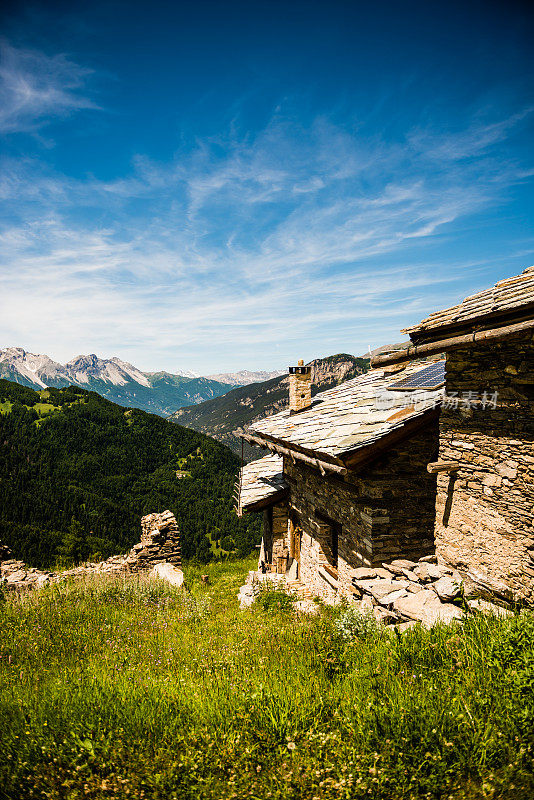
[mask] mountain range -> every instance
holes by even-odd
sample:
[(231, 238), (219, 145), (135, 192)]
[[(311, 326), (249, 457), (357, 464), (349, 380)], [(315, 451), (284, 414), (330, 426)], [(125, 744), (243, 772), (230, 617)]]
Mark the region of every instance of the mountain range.
[[(171, 417), (172, 421), (206, 434), (225, 444), (236, 453), (241, 455), (241, 443), (239, 437), (245, 427), (258, 420), (282, 410), (288, 404), (289, 386), (288, 375), (281, 375), (262, 382), (236, 387), (224, 394), (191, 407), (178, 409)], [(312, 395), (325, 390), (365, 372), (369, 369), (369, 358), (342, 353), (324, 358), (312, 360), (309, 364), (312, 369)], [(264, 454), (258, 449), (245, 444), (243, 452), (246, 461), (261, 458)]]
[(0, 350), (0, 377), (37, 390), (47, 387), (59, 388), (74, 385), (93, 391), (120, 405), (137, 408), (164, 416), (168, 416), (181, 407), (192, 405), (222, 395), (235, 386), (271, 378), (281, 372), (252, 372), (245, 370), (235, 373), (204, 377), (188, 372), (172, 374), (164, 371), (156, 372), (143, 372), (131, 364), (116, 357), (104, 359), (94, 354), (80, 355), (63, 365), (46, 355), (30, 353), (19, 347), (10, 347)]

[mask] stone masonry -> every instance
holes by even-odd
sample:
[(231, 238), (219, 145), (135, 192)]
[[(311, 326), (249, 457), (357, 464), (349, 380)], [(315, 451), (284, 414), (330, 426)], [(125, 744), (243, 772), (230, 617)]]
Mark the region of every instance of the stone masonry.
[(50, 583), (56, 583), (69, 578), (81, 577), (93, 574), (128, 574), (148, 571), (157, 564), (168, 563), (178, 568), (181, 563), (179, 532), (175, 516), (169, 511), (146, 515), (141, 520), (142, 531), (141, 540), (127, 555), (115, 555), (104, 561), (96, 563), (88, 562), (72, 569), (59, 572), (44, 572), (35, 568), (30, 568), (23, 562), (15, 559), (7, 546), (0, 544), (0, 586), (9, 591), (23, 591), (42, 587)]
[[(481, 586), (503, 594), (532, 601), (534, 597), (534, 345), (532, 335), (525, 335), (496, 344), (454, 350), (447, 354), (447, 394), (460, 398), (456, 408), (453, 400), (445, 402), (440, 419), (440, 460), (458, 462), (461, 468), (455, 473), (442, 473), (438, 480), (435, 533), (437, 553), (441, 558), (467, 574)], [(482, 409), (478, 403), (464, 403), (461, 398), (480, 397), (485, 391), (490, 395), (497, 391), (497, 407)]]
[[(300, 533), (300, 579), (313, 593), (326, 599), (338, 593), (347, 596), (351, 595), (351, 569), (360, 566), (370, 566), (401, 557), (415, 560), (435, 552), (433, 535), (436, 491), (436, 477), (427, 472), (426, 465), (436, 457), (438, 442), (438, 422), (432, 422), (421, 431), (385, 453), (358, 473), (350, 472), (344, 481), (318, 472), (302, 463), (284, 459), (284, 475), (290, 486), (289, 514)], [(330, 521), (338, 526), (337, 580), (328, 569), (332, 561)], [(282, 545), (289, 551), (290, 544), (287, 532)]]
[(127, 559), (131, 571), (142, 571), (150, 568), (157, 563), (166, 561), (178, 567), (181, 565), (181, 555), (178, 525), (173, 514), (168, 510), (162, 513), (155, 513), (144, 516), (141, 520), (142, 533), (140, 542), (133, 547)]

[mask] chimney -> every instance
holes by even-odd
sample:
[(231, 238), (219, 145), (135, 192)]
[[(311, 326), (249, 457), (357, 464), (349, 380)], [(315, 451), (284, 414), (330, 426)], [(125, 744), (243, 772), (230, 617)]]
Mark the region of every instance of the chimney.
[(304, 366), (304, 361), (300, 359), (297, 366), (289, 366), (289, 407), (291, 413), (297, 413), (308, 409), (311, 405), (311, 366)]

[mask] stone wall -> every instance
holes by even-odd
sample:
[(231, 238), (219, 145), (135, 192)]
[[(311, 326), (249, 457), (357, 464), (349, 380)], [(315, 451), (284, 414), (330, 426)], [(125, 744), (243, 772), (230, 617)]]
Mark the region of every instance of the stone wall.
[(16, 560), (8, 547), (0, 543), (0, 582), (7, 590), (18, 591), (40, 588), (50, 583), (56, 583), (69, 578), (75, 578), (95, 574), (125, 574), (146, 571), (158, 564), (166, 562), (178, 568), (181, 563), (178, 525), (174, 516), (169, 510), (164, 512), (146, 515), (141, 520), (141, 540), (127, 555), (115, 555), (102, 562), (93, 563), (89, 562), (61, 572), (46, 572), (33, 568), (29, 568), (24, 562)]
[[(497, 344), (476, 346), (447, 353), (447, 394), (459, 398), (458, 407), (454, 409), (455, 400), (446, 402), (440, 417), (440, 459), (458, 461), (461, 466), (457, 474), (441, 474), (438, 480), (435, 535), (437, 551), (440, 558), (465, 572), (481, 586), (506, 594), (510, 592), (516, 597), (534, 600), (534, 536), (533, 519), (534, 497), (534, 348), (532, 336), (522, 336)], [(488, 397), (497, 391), (497, 408), (482, 407), (470, 399), (481, 398), (486, 390)]]
[[(438, 443), (438, 424), (434, 421), (423, 430), (388, 451), (358, 473), (351, 473), (343, 480), (322, 474), (300, 462), (284, 459), (284, 474), (290, 486), (289, 514), (294, 514), (301, 531), (300, 560), (300, 579), (317, 595), (329, 599), (339, 590), (340, 594), (351, 595), (351, 569), (360, 566), (370, 566), (401, 557), (415, 560), (434, 552), (433, 532), (435, 508), (436, 478), (427, 472), (426, 465), (436, 459)], [(338, 579), (332, 576), (331, 527), (329, 520), (342, 526), (338, 538)]]
[(181, 566), (181, 552), (178, 526), (174, 515), (168, 510), (161, 513), (155, 513), (144, 516), (141, 520), (142, 533), (140, 542), (133, 547), (129, 554), (128, 561), (131, 571), (142, 571), (164, 560), (176, 566)]

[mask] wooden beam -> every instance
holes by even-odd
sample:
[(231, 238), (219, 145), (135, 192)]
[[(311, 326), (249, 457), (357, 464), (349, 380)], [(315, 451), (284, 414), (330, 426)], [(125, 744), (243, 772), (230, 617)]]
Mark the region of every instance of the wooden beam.
[(446, 472), (444, 473), (448, 473), (457, 472), (460, 468), (459, 462), (453, 461), (442, 461), (438, 461), (427, 464), (427, 471), (432, 474)]
[(476, 343), (482, 344), (505, 338), (516, 334), (530, 331), (534, 329), (534, 319), (529, 319), (524, 321), (502, 327), (485, 330), (479, 330), (466, 334), (417, 345), (412, 343), (407, 349), (375, 356), (370, 364), (372, 368), (403, 361), (409, 361), (419, 357), (440, 353), (453, 348)]
[(301, 461), (317, 469), (328, 471), (343, 475), (347, 472), (346, 467), (331, 463), (318, 458), (309, 456), (291, 448), (286, 447), (269, 439), (265, 439), (249, 434), (242, 434), (243, 438), (251, 444), (258, 445), (263, 448), (267, 448), (272, 452)]

